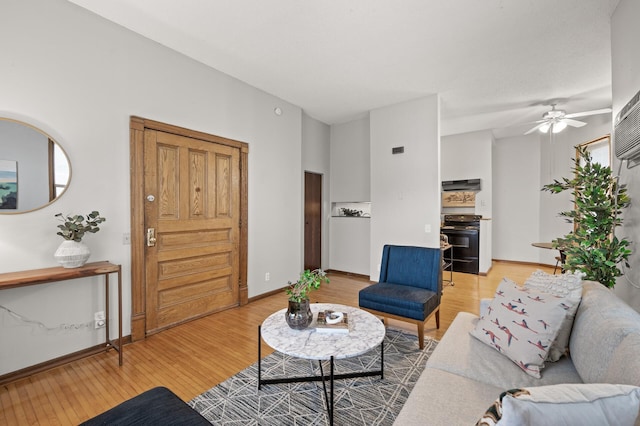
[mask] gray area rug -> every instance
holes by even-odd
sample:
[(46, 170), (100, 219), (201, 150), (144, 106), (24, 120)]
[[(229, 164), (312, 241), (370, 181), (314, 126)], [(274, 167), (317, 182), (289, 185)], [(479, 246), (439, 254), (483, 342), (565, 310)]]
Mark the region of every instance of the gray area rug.
[[(322, 382), (262, 385), (261, 391), (257, 389), (257, 362), (251, 366), (190, 401), (189, 405), (199, 412), (212, 423), (218, 425), (329, 425)], [(426, 362), (438, 342), (425, 337), (425, 350), (419, 350), (416, 336), (392, 329), (387, 329), (384, 346), (384, 380), (378, 376), (336, 380), (334, 387), (334, 425), (391, 425), (394, 421), (423, 370)], [(298, 359), (275, 352), (262, 360), (262, 378), (266, 379), (287, 376), (305, 376), (319, 374), (318, 362)], [(335, 364), (335, 374), (355, 371), (376, 370), (380, 367), (380, 347), (368, 353), (351, 359), (337, 360)], [(327, 361), (323, 366), (325, 374), (329, 372), (329, 365)]]

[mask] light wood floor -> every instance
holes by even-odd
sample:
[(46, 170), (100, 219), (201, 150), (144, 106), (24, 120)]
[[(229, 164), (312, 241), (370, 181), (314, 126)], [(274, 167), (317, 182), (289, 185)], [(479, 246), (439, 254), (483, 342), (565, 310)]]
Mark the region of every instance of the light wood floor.
[[(273, 312), (287, 306), (286, 297), (283, 292), (250, 303), (246, 306), (215, 314), (165, 331), (138, 342), (125, 346), (123, 367), (117, 366), (117, 354), (113, 351), (83, 359), (9, 384), (0, 388), (0, 425), (75, 425), (100, 413), (154, 386), (167, 386), (186, 402), (257, 361), (257, 326)], [(437, 331), (434, 318), (426, 325), (425, 334), (439, 340), (459, 311), (478, 313), (479, 298), (491, 297), (502, 277), (508, 277), (521, 284), (537, 268), (552, 272), (552, 268), (505, 262), (495, 262), (488, 276), (454, 273), (455, 286), (445, 286), (441, 308), (441, 328)], [(331, 302), (358, 306), (358, 290), (368, 285), (367, 281), (340, 274), (331, 274), (331, 282), (312, 294), (312, 302)], [(388, 325), (416, 333), (415, 328), (408, 324), (391, 320)], [(271, 352), (267, 345), (262, 344), (263, 357)]]

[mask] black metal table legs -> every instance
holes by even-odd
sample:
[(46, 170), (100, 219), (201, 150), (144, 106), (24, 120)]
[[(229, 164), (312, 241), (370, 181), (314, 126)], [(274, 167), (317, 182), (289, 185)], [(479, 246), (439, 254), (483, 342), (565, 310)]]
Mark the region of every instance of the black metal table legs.
[[(384, 340), (380, 345), (380, 370), (362, 371), (347, 373), (335, 374), (335, 360), (333, 355), (329, 358), (330, 366), (329, 374), (325, 375), (321, 359), (319, 361), (320, 375), (305, 376), (299, 377), (284, 377), (263, 379), (261, 372), (261, 340), (261, 326), (258, 326), (258, 389), (260, 390), (262, 385), (288, 383), (322, 381), (323, 389), (330, 425), (333, 426), (334, 410), (334, 381), (337, 379), (343, 379), (365, 377), (378, 376), (384, 380)], [(327, 389), (327, 380), (329, 385), (329, 389)]]

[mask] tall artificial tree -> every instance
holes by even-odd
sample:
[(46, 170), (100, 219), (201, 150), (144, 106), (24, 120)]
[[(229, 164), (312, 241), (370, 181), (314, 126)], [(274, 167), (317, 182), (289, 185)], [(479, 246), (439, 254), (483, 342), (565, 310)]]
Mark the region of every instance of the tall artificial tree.
[[(629, 268), (628, 258), (631, 253), (628, 240), (624, 238), (620, 239), (615, 235), (615, 231), (622, 223), (622, 209), (627, 208), (630, 202), (625, 185), (619, 184), (610, 167), (605, 166), (593, 161), (590, 152), (584, 147), (578, 145), (574, 169), (573, 179), (563, 178), (545, 186), (541, 189), (556, 194), (570, 189), (575, 209), (559, 213), (569, 222), (574, 224), (574, 230), (562, 238), (562, 248), (567, 257), (563, 267), (565, 271), (582, 271), (585, 275), (585, 279), (597, 281), (610, 288), (614, 287), (617, 277), (623, 274), (619, 264), (623, 263)], [(558, 246), (558, 240), (553, 241)]]

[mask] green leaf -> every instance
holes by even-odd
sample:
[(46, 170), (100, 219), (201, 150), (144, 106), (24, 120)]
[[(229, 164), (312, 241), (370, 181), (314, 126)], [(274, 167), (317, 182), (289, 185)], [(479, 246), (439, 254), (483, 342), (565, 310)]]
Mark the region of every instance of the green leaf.
[(80, 215), (64, 215), (60, 213), (53, 215), (56, 217), (63, 223), (56, 226), (61, 231), (56, 234), (68, 240), (80, 242), (85, 234), (86, 233), (97, 233), (100, 229), (97, 225), (107, 220), (101, 217), (100, 216), (98, 211), (93, 211), (86, 216)]

